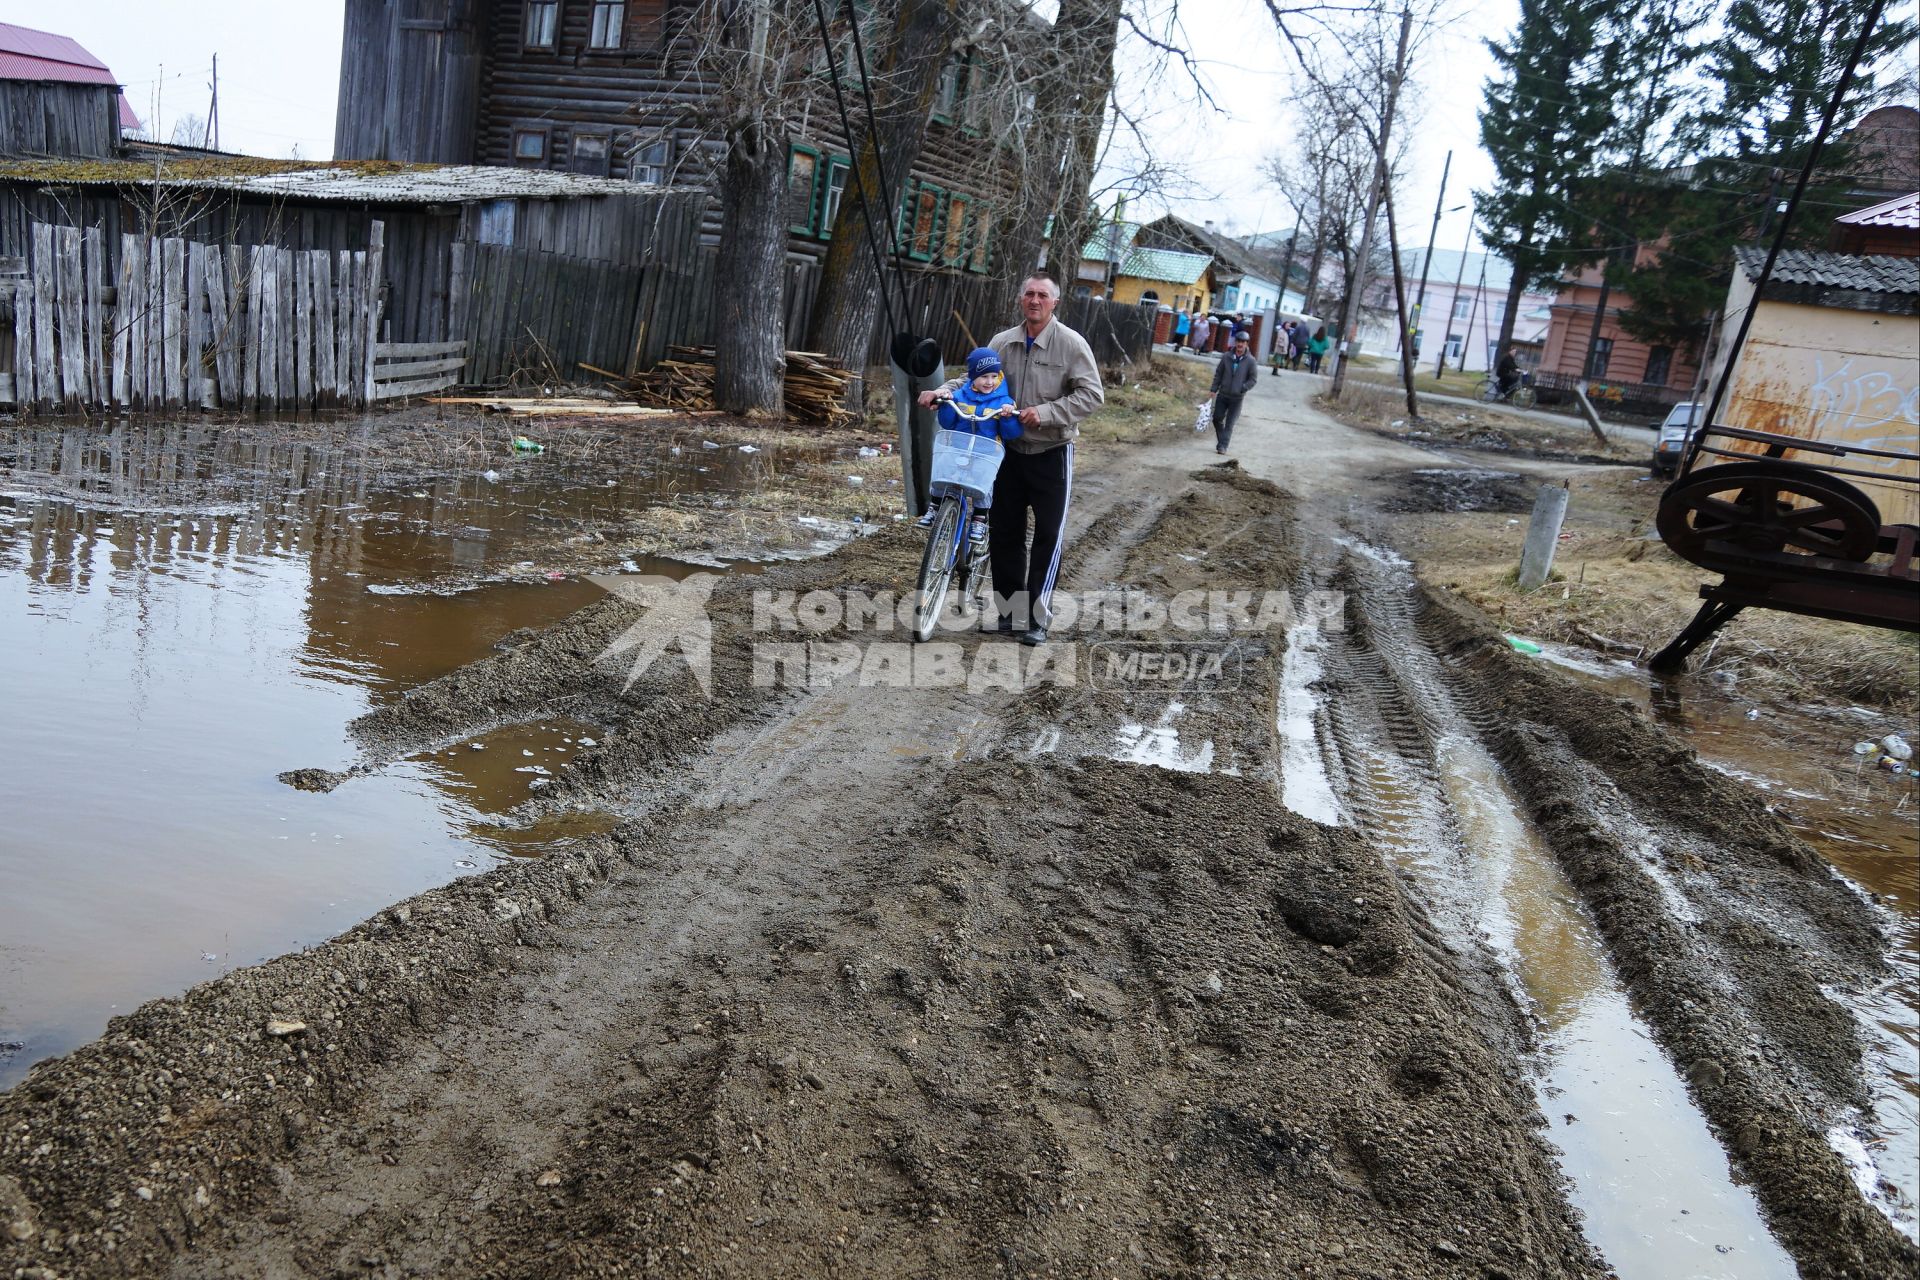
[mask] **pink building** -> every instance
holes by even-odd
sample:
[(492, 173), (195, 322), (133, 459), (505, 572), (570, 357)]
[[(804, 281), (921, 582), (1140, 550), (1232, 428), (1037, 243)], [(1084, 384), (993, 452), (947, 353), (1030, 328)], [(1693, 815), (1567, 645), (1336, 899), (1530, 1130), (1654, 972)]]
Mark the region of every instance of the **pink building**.
[[(1418, 359), (1430, 363), (1437, 359), (1443, 344), (1449, 367), (1475, 371), (1489, 371), (1495, 359), (1512, 277), (1511, 267), (1503, 260), (1485, 252), (1435, 249), (1429, 266), (1424, 249), (1403, 251), (1402, 258), (1409, 311), (1418, 336)], [(1400, 347), (1396, 304), (1391, 276), (1377, 278), (1362, 296), (1362, 350), (1378, 354), (1398, 354)], [(1529, 290), (1521, 294), (1513, 335), (1517, 356), (1526, 366), (1546, 335), (1552, 294)], [(1418, 307), (1423, 266), (1426, 274), (1425, 305)]]

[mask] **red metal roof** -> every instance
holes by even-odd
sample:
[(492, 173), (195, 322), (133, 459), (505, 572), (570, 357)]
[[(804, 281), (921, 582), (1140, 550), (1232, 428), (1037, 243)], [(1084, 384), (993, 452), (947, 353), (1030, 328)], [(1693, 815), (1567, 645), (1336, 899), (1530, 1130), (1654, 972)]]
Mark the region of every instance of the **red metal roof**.
[[(109, 68), (70, 37), (0, 22), (0, 79), (114, 85), (119, 83)], [(122, 129), (139, 129), (140, 122), (124, 95), (118, 96), (119, 121)]]
[(1913, 229), (1920, 229), (1920, 192), (1914, 192), (1838, 218), (1837, 223), (1856, 226)]

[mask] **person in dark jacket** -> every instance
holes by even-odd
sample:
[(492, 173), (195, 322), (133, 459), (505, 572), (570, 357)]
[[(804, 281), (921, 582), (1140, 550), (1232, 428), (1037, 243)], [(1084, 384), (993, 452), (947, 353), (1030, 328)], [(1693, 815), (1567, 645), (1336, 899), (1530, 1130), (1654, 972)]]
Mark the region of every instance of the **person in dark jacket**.
[(1250, 334), (1243, 330), (1234, 334), (1231, 350), (1217, 365), (1211, 388), (1212, 420), (1216, 435), (1216, 453), (1227, 454), (1233, 427), (1239, 416), (1244, 397), (1257, 380), (1257, 363), (1250, 352)]

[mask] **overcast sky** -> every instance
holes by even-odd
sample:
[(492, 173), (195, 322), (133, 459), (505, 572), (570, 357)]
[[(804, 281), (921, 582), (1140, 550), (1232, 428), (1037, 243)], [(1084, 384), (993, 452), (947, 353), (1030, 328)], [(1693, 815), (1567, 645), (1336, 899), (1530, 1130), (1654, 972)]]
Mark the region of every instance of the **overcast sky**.
[[(269, 156), (331, 157), (344, 5), (336, 0), (70, 0), (57, 4), (0, 0), (0, 20), (70, 35), (102, 60), (126, 83), (128, 99), (144, 121), (158, 115), (157, 136), (169, 141), (178, 120), (207, 113), (213, 57), (219, 55), (220, 137), (222, 148)], [(1184, 162), (1194, 195), (1173, 201), (1173, 211), (1197, 221), (1211, 219), (1239, 234), (1290, 227), (1293, 213), (1260, 176), (1261, 158), (1299, 143), (1303, 122), (1281, 117), (1278, 106), (1297, 76), (1259, 0), (1184, 0), (1181, 9), (1201, 73), (1225, 114), (1199, 108), (1177, 72), (1155, 96), (1150, 128), (1158, 149)], [(1491, 64), (1480, 40), (1503, 32), (1518, 12), (1515, 0), (1459, 0), (1460, 15), (1435, 34), (1420, 74), (1418, 114), (1408, 123), (1418, 139), (1400, 218), (1408, 248), (1425, 245), (1445, 152), (1455, 149), (1447, 205), (1465, 204), (1471, 189), (1491, 181), (1491, 166), (1479, 149), (1475, 115)], [(1470, 215), (1463, 210), (1442, 220), (1439, 244), (1459, 248)], [(1147, 9), (1166, 0), (1142, 0)]]

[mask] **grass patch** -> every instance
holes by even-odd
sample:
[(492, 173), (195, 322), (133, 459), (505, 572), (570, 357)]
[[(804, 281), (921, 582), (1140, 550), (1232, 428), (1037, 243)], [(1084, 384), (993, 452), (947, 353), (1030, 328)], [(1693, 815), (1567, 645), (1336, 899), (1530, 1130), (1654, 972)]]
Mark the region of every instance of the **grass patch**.
[(1350, 377), (1338, 402), (1323, 394), (1314, 398), (1316, 407), (1345, 423), (1408, 443), (1530, 456), (1644, 465), (1650, 461), (1650, 448), (1640, 440), (1614, 436), (1603, 446), (1583, 424), (1571, 419), (1563, 426), (1485, 406), (1469, 407), (1429, 400), (1421, 400), (1422, 414), (1418, 419), (1409, 416), (1404, 392), (1396, 380), (1391, 386)]

